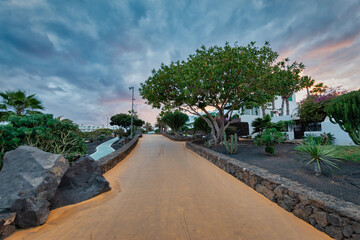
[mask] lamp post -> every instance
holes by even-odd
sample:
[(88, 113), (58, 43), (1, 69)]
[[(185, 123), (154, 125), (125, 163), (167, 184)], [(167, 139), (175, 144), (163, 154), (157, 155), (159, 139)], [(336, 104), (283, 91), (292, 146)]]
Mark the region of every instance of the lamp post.
[(133, 135), (133, 101), (135, 100), (134, 97), (134, 86), (130, 87), (129, 86), (129, 90), (132, 90), (132, 100), (131, 115), (131, 138)]

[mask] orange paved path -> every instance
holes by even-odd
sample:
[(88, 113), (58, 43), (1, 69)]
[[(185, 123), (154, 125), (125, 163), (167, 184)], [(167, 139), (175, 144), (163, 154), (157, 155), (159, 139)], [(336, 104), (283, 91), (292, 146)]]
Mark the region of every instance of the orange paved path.
[(105, 174), (112, 187), (112, 191), (106, 193), (82, 203), (57, 209), (51, 212), (46, 224), (36, 228), (19, 231), (12, 235), (9, 239), (44, 239), (48, 240), (63, 239), (95, 239), (99, 240), (114, 239), (193, 239), (247, 239), (307, 239), (329, 239), (329, 237), (286, 211), (201, 157), (186, 149), (185, 144), (171, 141), (159, 135), (146, 135), (139, 141), (137, 146), (129, 156), (114, 168)]

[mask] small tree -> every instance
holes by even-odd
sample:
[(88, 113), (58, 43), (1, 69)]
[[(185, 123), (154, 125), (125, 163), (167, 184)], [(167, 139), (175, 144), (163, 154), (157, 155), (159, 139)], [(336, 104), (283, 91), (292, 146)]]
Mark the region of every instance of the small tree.
[[(110, 124), (111, 126), (116, 125), (120, 127), (122, 127), (126, 129), (131, 126), (131, 115), (123, 113), (122, 113), (114, 115), (110, 119)], [(133, 125), (136, 126), (141, 127), (145, 122), (137, 117), (137, 115), (136, 114), (133, 118)]]
[(350, 137), (356, 145), (360, 145), (360, 89), (337, 97), (333, 99), (330, 103), (325, 109), (325, 111), (328, 115), (332, 123), (338, 123), (342, 130), (348, 133)]
[(275, 75), (277, 79), (276, 81), (277, 85), (277, 94), (281, 96), (282, 98), (281, 115), (284, 115), (284, 103), (286, 103), (286, 115), (290, 115), (289, 106), (289, 98), (296, 92), (300, 90), (302, 86), (299, 73), (300, 74), (305, 67), (303, 63), (294, 62), (291, 64), (289, 64), (290, 61), (287, 57), (286, 59), (278, 63), (274, 70)]
[(314, 79), (313, 79), (309, 76), (303, 76), (303, 78), (302, 76), (300, 80), (301, 82), (301, 86), (302, 88), (306, 88), (307, 92), (307, 96), (311, 95), (310, 94), (310, 88), (314, 85), (315, 81)]
[(189, 119), (188, 115), (185, 114), (177, 110), (176, 111), (169, 113), (163, 116), (161, 120), (166, 124), (174, 131), (176, 135), (178, 135), (180, 128), (184, 126)]
[(0, 121), (7, 121), (10, 115), (15, 115), (20, 116), (37, 113), (41, 113), (35, 110), (40, 110), (44, 109), (41, 103), (35, 96), (35, 94), (29, 95), (27, 96), (25, 91), (17, 90), (19, 91), (10, 91), (0, 92), (0, 96), (3, 98), (0, 107)]

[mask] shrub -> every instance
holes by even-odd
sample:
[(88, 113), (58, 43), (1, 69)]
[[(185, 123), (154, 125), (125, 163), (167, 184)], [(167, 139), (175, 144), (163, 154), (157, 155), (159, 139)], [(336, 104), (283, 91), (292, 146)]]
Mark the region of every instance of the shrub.
[(356, 145), (360, 145), (360, 102), (360, 90), (354, 91), (337, 97), (333, 99), (330, 103), (325, 109), (325, 112), (329, 115), (331, 123), (338, 123), (342, 130), (348, 133), (350, 137)]
[(254, 129), (252, 133), (253, 134), (257, 133), (261, 134), (262, 133), (267, 129), (271, 128), (275, 128), (278, 131), (284, 131), (285, 129), (285, 125), (283, 121), (280, 121), (276, 123), (273, 123), (272, 124), (270, 115), (265, 115), (265, 117), (263, 118), (256, 118), (251, 124)]
[(320, 96), (316, 95), (309, 95), (305, 100), (301, 101), (298, 112), (301, 121), (307, 123), (313, 123), (322, 122), (326, 118), (327, 114), (325, 111), (326, 106), (339, 94), (335, 92), (331, 92), (331, 93), (324, 95)]
[(271, 128), (267, 129), (262, 133), (256, 136), (254, 140), (254, 143), (259, 146), (265, 146), (265, 152), (266, 152), (272, 155), (274, 154), (276, 145), (279, 143), (280, 143), (286, 140), (285, 134), (282, 133), (278, 131), (274, 128)]
[(231, 135), (230, 136), (230, 143), (226, 136), (226, 134), (224, 131), (224, 144), (226, 149), (228, 153), (235, 154), (237, 151), (237, 134)]
[(2, 155), (6, 152), (14, 149), (21, 145), (27, 145), (36, 147), (44, 151), (57, 154), (61, 154), (71, 162), (75, 160), (82, 155), (86, 153), (86, 147), (82, 138), (80, 137), (81, 133), (79, 130), (77, 125), (70, 123), (63, 122), (55, 118), (50, 114), (33, 114), (35, 115), (23, 116), (12, 116), (9, 118), (10, 124), (4, 126), (0, 126), (0, 150)]
[(321, 166), (324, 166), (328, 168), (333, 171), (335, 169), (333, 168), (339, 169), (339, 168), (336, 163), (337, 162), (341, 161), (334, 158), (336, 156), (336, 152), (334, 146), (330, 145), (323, 145), (315, 140), (315, 138), (310, 138), (294, 148), (296, 149), (294, 150), (308, 154), (311, 158), (310, 160), (304, 160), (305, 165), (314, 164), (314, 168), (316, 175), (320, 175), (321, 173)]

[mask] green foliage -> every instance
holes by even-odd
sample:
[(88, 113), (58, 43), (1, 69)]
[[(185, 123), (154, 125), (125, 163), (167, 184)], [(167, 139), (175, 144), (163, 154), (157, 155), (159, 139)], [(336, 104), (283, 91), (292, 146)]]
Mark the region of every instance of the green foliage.
[(350, 137), (356, 145), (360, 145), (360, 89), (337, 97), (333, 99), (330, 103), (325, 109), (325, 112), (329, 115), (331, 123), (338, 123), (342, 130), (348, 133)]
[(284, 134), (276, 130), (278, 129), (275, 128), (268, 128), (263, 132), (255, 137), (254, 142), (256, 145), (261, 146), (265, 146), (265, 151), (268, 153), (273, 155), (275, 151), (275, 146), (279, 143), (283, 142), (286, 139)]
[[(211, 129), (206, 121), (201, 117), (197, 117), (196, 119), (195, 117), (194, 124), (194, 129), (202, 132), (206, 134), (210, 133), (211, 131)], [(208, 118), (206, 117), (208, 116), (204, 115), (202, 116)]]
[(12, 116), (9, 118), (10, 124), (6, 125), (0, 125), (0, 150), (2, 155), (7, 151), (12, 150), (21, 145), (27, 145), (36, 147), (44, 151), (62, 155), (70, 161), (73, 161), (81, 155), (86, 153), (86, 147), (83, 140), (80, 136), (80, 132), (77, 125), (69, 123), (63, 122), (55, 118), (50, 114), (33, 114), (35, 115), (23, 116)]
[(334, 146), (335, 150), (335, 156), (338, 158), (350, 161), (356, 162), (360, 162), (360, 146)]
[(310, 94), (310, 93), (309, 89), (314, 85), (315, 81), (314, 79), (313, 79), (309, 76), (302, 76), (300, 80), (301, 88), (306, 88), (307, 92), (307, 96), (311, 95)]
[(303, 85), (299, 74), (302, 72), (305, 67), (303, 63), (294, 62), (290, 65), (290, 60), (287, 58), (277, 64), (274, 69), (274, 77), (276, 80), (276, 92), (275, 90), (276, 95), (281, 95), (282, 99), (281, 115), (284, 115), (284, 102), (286, 102), (286, 108), (287, 110), (286, 115), (290, 115), (289, 108), (289, 98), (296, 92), (303, 88)]
[(171, 112), (163, 116), (161, 120), (163, 122), (171, 128), (175, 133), (176, 134), (178, 134), (180, 130), (186, 123), (189, 119), (188, 115), (177, 110), (173, 112)]
[(285, 129), (285, 123), (282, 121), (280, 121), (276, 123), (273, 123), (272, 124), (270, 115), (265, 115), (264, 118), (256, 118), (251, 124), (254, 129), (252, 133), (253, 134), (257, 133), (262, 134), (265, 130), (270, 128), (274, 128), (279, 131), (284, 131)]
[(301, 121), (305, 123), (313, 123), (322, 122), (326, 118), (327, 114), (325, 111), (326, 106), (336, 97), (336, 93), (331, 93), (321, 96), (313, 95), (309, 95), (305, 100), (301, 101), (298, 111), (299, 116)]
[(231, 135), (230, 136), (230, 140), (229, 142), (226, 136), (226, 134), (224, 131), (224, 144), (226, 149), (228, 153), (235, 154), (237, 151), (238, 143), (238, 139), (237, 134)]
[(100, 136), (104, 136), (103, 139), (108, 136), (111, 136), (113, 131), (109, 129), (103, 128), (101, 129), (97, 129), (93, 131), (89, 132), (83, 133), (83, 137), (89, 141), (101, 141), (103, 140), (99, 140)]
[(309, 155), (311, 159), (309, 160), (304, 160), (305, 165), (314, 164), (316, 174), (321, 174), (321, 166), (324, 166), (328, 168), (333, 171), (335, 169), (339, 169), (336, 162), (339, 162), (340, 160), (335, 159), (336, 153), (334, 146), (330, 145), (323, 145), (315, 140), (314, 138), (310, 138), (305, 141), (299, 145), (295, 147), (295, 150), (305, 153)]
[(22, 116), (36, 113), (40, 113), (36, 111), (33, 110), (44, 109), (40, 101), (36, 98), (34, 94), (27, 96), (25, 91), (17, 90), (19, 91), (10, 91), (0, 92), (0, 96), (2, 97), (2, 102), (0, 105), (0, 121), (8, 121), (8, 118), (12, 115)]
[[(110, 119), (110, 124), (111, 126), (116, 125), (120, 127), (127, 128), (131, 126), (131, 115), (129, 114), (122, 113), (114, 115)], [(136, 113), (133, 117), (133, 126), (137, 126), (141, 127), (145, 122), (137, 117)]]
[[(251, 107), (265, 104), (267, 102), (271, 101), (275, 93), (268, 89), (275, 89), (275, 85), (273, 75), (273, 65), (279, 54), (272, 50), (267, 42), (260, 48), (255, 46), (255, 41), (246, 46), (231, 46), (227, 43), (222, 47), (215, 46), (207, 48), (204, 45), (193, 54), (189, 56), (186, 61), (179, 62), (173, 62), (168, 65), (162, 64), (158, 70), (153, 70), (151, 75), (145, 82), (141, 84), (140, 93), (143, 98), (147, 100), (147, 103), (157, 108), (164, 107), (170, 109), (185, 109), (193, 114), (199, 115), (203, 111), (208, 117), (210, 121), (206, 121), (211, 129), (211, 136), (215, 144), (219, 143), (223, 137), (223, 133), (226, 127), (225, 123), (225, 119), (231, 115), (234, 109), (239, 109), (244, 106)], [(217, 116), (213, 117), (208, 111), (208, 107), (215, 108), (218, 112)], [(227, 105), (231, 106), (225, 114), (224, 110)]]

